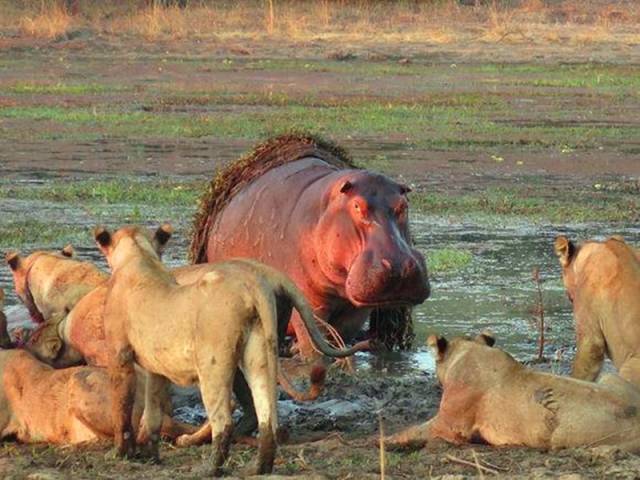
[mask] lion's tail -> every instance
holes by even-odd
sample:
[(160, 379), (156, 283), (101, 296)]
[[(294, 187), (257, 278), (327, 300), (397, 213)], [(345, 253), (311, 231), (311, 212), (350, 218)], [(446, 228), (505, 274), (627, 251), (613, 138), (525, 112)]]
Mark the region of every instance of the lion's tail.
[(268, 356), (270, 363), (273, 359), (276, 365), (269, 365), (269, 371), (274, 373), (274, 376), (285, 391), (289, 395), (294, 399), (300, 401), (310, 401), (315, 399), (323, 392), (326, 373), (326, 369), (322, 366), (317, 366), (313, 368), (310, 377), (311, 384), (309, 390), (297, 390), (282, 370), (279, 360), (278, 353), (278, 331), (277, 304), (273, 289), (268, 288), (264, 288), (259, 291), (256, 299), (258, 314), (260, 318), (270, 352)]
[(342, 349), (337, 349), (330, 345), (318, 327), (311, 307), (298, 287), (284, 274), (278, 272), (280, 287), (283, 292), (290, 300), (294, 307), (298, 312), (307, 330), (314, 345), (319, 352), (330, 357), (339, 358), (349, 357), (359, 351), (371, 349), (368, 341), (360, 342), (350, 348)]

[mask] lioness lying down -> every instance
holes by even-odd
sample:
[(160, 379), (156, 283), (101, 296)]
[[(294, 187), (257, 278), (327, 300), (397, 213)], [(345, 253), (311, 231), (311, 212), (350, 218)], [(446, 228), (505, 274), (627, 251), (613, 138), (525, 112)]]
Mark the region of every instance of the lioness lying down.
[[(179, 285), (172, 274), (160, 261), (153, 247), (154, 242), (165, 243), (170, 235), (171, 227), (163, 226), (151, 237), (140, 227), (125, 227), (112, 234), (103, 228), (95, 231), (96, 241), (113, 271), (109, 282), (104, 314), (105, 336), (114, 354), (109, 363), (114, 400), (113, 419), (116, 430), (115, 441), (119, 452), (124, 455), (132, 454), (131, 401), (135, 388), (133, 365), (136, 360), (147, 372), (144, 425), (150, 436), (149, 453), (157, 458), (160, 415), (158, 391), (165, 387), (167, 379), (179, 385), (199, 384), (211, 428), (213, 449), (212, 467), (216, 475), (227, 455), (233, 426), (231, 415), (231, 392), (236, 369), (240, 368), (250, 387), (259, 425), (257, 473), (271, 472), (273, 466), (277, 423), (276, 394), (276, 381), (278, 366), (278, 304), (273, 293), (263, 281), (247, 280), (241, 270), (208, 272), (193, 284)], [(295, 306), (311, 317), (310, 307), (305, 303)]]
[(592, 381), (596, 379), (601, 369), (605, 354), (609, 356), (622, 377), (640, 387), (640, 253), (617, 236), (602, 242), (589, 241), (577, 246), (563, 235), (555, 239), (555, 250), (562, 268), (562, 275), (567, 294), (573, 305), (577, 342), (577, 351), (573, 367), (572, 377)]
[(417, 447), (438, 439), (457, 444), (478, 441), (483, 441), (492, 445), (517, 445), (541, 448), (557, 448), (604, 445), (611, 445), (632, 451), (640, 451), (640, 390), (616, 376), (605, 376), (601, 383), (592, 383), (527, 369), (502, 350), (492, 347), (495, 339), (483, 333), (474, 340), (456, 338), (449, 342), (444, 337), (429, 336), (428, 343), (435, 351), (437, 376), (443, 388), (443, 394), (437, 415), (427, 422), (386, 438), (385, 443), (390, 447)]
[[(113, 438), (114, 429), (109, 413), (113, 408), (107, 369), (92, 367), (75, 367), (57, 370), (40, 362), (25, 350), (19, 349), (0, 350), (0, 439), (13, 436), (23, 443), (46, 442), (57, 444), (71, 444), (109, 439)], [(161, 434), (164, 438), (171, 439), (194, 432), (195, 427), (174, 421), (168, 415), (163, 415), (161, 423)], [(144, 442), (146, 435), (138, 429), (144, 404), (144, 389), (137, 389), (133, 403), (132, 418), (136, 434), (140, 434), (139, 441)]]

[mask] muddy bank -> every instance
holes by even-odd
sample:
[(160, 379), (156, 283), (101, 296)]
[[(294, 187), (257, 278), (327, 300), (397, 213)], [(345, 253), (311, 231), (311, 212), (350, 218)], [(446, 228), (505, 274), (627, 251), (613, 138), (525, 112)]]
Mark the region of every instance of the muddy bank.
[[(371, 370), (361, 362), (367, 358), (360, 358), (362, 368), (354, 375), (331, 371), (327, 383), (327, 389), (320, 399), (312, 404), (300, 404), (281, 398), (279, 404), (280, 422), (289, 429), (290, 439), (280, 447), (273, 476), (263, 478), (294, 478), (341, 479), (380, 478), (380, 454), (376, 445), (381, 417), (384, 431), (390, 433), (415, 423), (424, 421), (435, 414), (441, 393), (433, 375), (426, 372), (415, 371), (413, 376), (399, 376), (390, 369)], [(385, 452), (386, 478), (483, 478), (489, 476), (500, 478), (562, 478), (566, 480), (586, 478), (636, 478), (640, 463), (640, 457), (609, 448), (571, 449), (549, 452), (524, 448), (495, 448), (482, 445), (455, 446), (437, 443), (415, 451)], [(113, 458), (108, 444), (90, 447), (60, 448), (41, 446), (22, 446), (6, 442), (0, 449), (0, 472), (7, 478), (42, 478), (51, 479), (74, 478), (139, 478), (143, 479), (202, 478), (202, 461), (209, 451), (208, 446), (176, 449), (167, 444), (162, 446), (162, 464), (153, 465), (132, 461), (120, 461)], [(247, 478), (256, 449), (234, 444), (227, 468), (229, 478)], [(198, 410), (197, 395), (181, 395), (176, 399), (177, 411)], [(569, 363), (544, 364), (535, 367), (566, 373)]]

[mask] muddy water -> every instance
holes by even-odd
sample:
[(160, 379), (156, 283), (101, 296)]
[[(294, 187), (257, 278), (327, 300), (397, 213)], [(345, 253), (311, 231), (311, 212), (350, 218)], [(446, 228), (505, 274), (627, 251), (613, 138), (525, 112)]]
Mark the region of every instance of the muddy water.
[[(521, 358), (530, 358), (536, 353), (537, 331), (533, 314), (536, 303), (536, 290), (531, 271), (538, 266), (541, 275), (546, 323), (546, 342), (545, 355), (553, 357), (565, 352), (570, 356), (573, 345), (573, 334), (571, 308), (565, 297), (560, 278), (560, 270), (552, 249), (553, 237), (562, 232), (576, 239), (603, 238), (612, 234), (621, 234), (634, 243), (640, 243), (640, 228), (632, 226), (612, 226), (592, 224), (579, 224), (562, 227), (512, 220), (505, 224), (490, 218), (446, 218), (434, 216), (412, 215), (413, 234), (419, 248), (427, 255), (437, 249), (459, 249), (471, 252), (472, 261), (461, 269), (448, 272), (432, 272), (432, 297), (415, 310), (416, 352), (379, 355), (362, 355), (358, 362), (368, 368), (402, 372), (433, 370), (433, 359), (423, 346), (427, 335), (434, 332), (450, 336), (461, 334), (474, 334), (487, 328), (495, 333), (501, 346)], [(96, 261), (105, 268), (104, 261), (92, 244), (89, 232), (97, 223), (111, 224), (114, 218), (126, 218), (132, 209), (129, 205), (107, 205), (88, 208), (84, 206), (37, 201), (4, 199), (3, 204), (4, 218), (34, 217), (53, 224), (85, 229), (87, 233), (74, 241), (79, 257)], [(178, 232), (164, 258), (171, 266), (186, 262), (187, 233), (190, 225), (191, 213), (182, 208), (158, 208), (152, 206), (136, 207), (138, 216), (147, 219), (172, 219)], [(26, 317), (12, 292), (9, 270), (3, 266), (0, 270), (0, 285), (8, 287), (7, 312), (14, 325)], [(63, 245), (34, 245), (23, 247), (25, 254), (35, 248), (58, 248)], [(46, 179), (34, 179), (26, 182), (46, 183)]]

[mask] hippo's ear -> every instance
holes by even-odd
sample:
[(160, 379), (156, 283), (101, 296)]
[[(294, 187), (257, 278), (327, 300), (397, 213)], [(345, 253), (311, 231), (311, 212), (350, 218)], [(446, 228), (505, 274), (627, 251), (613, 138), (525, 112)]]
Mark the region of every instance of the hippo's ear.
[(576, 247), (565, 235), (561, 235), (555, 238), (554, 247), (555, 252), (559, 259), (561, 265), (566, 268), (571, 263), (576, 251)]
[(485, 330), (476, 337), (475, 340), (476, 342), (487, 346), (492, 347), (494, 346), (496, 341), (494, 336), (490, 331), (486, 330)]
[(94, 238), (99, 249), (105, 254), (107, 253), (108, 249), (112, 243), (112, 236), (110, 232), (103, 226), (99, 226), (94, 229)]
[(400, 188), (401, 194), (405, 195), (406, 194), (411, 192), (412, 190), (409, 186), (404, 184), (400, 184)]
[(75, 251), (72, 245), (70, 243), (63, 248), (61, 250), (61, 254), (66, 257), (71, 258), (74, 256), (75, 252)]
[(173, 227), (168, 223), (164, 223), (159, 227), (154, 234), (153, 240), (154, 248), (159, 255), (163, 252), (165, 247), (167, 243), (171, 237), (174, 231)]
[(5, 256), (5, 260), (8, 265), (13, 272), (17, 271), (21, 266), (22, 262), (19, 251), (8, 251)]
[(448, 347), (448, 341), (443, 337), (432, 334), (428, 337), (427, 341), (427, 345), (432, 348), (436, 357), (436, 361), (441, 361), (444, 357), (445, 354)]
[(346, 193), (349, 191), (353, 188), (353, 184), (348, 180), (345, 180), (340, 189), (341, 194), (342, 193)]

